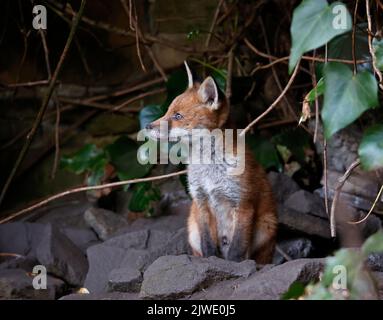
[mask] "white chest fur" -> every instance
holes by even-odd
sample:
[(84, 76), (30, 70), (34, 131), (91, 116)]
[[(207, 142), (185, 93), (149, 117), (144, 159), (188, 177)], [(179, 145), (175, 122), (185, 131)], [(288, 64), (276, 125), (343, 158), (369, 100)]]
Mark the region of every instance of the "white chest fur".
[(227, 174), (228, 164), (196, 164), (194, 165), (189, 165), (188, 172), (189, 190), (194, 200), (199, 201), (208, 201), (212, 208), (218, 208), (223, 201), (228, 202), (233, 207), (238, 207), (241, 197), (241, 192), (240, 183), (238, 177)]

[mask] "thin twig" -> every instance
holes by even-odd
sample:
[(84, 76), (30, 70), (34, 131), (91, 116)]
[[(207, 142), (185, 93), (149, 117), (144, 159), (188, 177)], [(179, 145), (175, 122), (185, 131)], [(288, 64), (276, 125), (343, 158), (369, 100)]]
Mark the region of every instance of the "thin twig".
[(51, 177), (52, 179), (55, 177), (57, 170), (59, 162), (60, 154), (60, 120), (61, 116), (60, 107), (60, 103), (57, 97), (55, 98), (56, 112), (55, 131), (55, 151), (52, 169), (51, 173)]
[(5, 86), (9, 88), (24, 87), (31, 87), (35, 86), (48, 85), (49, 83), (49, 79), (44, 79), (46, 80), (29, 81), (31, 82), (17, 83), (8, 84)]
[[(171, 41), (165, 39), (159, 38), (149, 34), (145, 34), (145, 44), (157, 43), (157, 44), (161, 45), (180, 51), (188, 53), (196, 53), (215, 52), (219, 52), (222, 50), (219, 48), (198, 50), (187, 46), (182, 46), (177, 44)], [(136, 36), (135, 32), (130, 30), (126, 30), (118, 27), (113, 26), (107, 23), (90, 19), (89, 17), (83, 16), (82, 21), (83, 22), (93, 27), (124, 36), (131, 37), (135, 38)], [(65, 13), (74, 16), (76, 13), (67, 6)], [(56, 8), (51, 7), (55, 9), (55, 13), (63, 18), (64, 16), (61, 11)]]
[(20, 258), (25, 256), (18, 254), (14, 253), (2, 252), (0, 253), (0, 257), (9, 257)]
[(278, 245), (276, 245), (275, 248), (278, 253), (282, 255), (282, 257), (288, 261), (291, 261), (292, 259), (288, 254), (284, 252), (282, 248)]
[[(244, 38), (244, 41), (247, 46), (258, 55), (264, 58), (275, 60), (274, 63), (277, 63), (289, 60), (289, 56), (283, 57), (277, 57), (263, 52), (258, 49), (246, 38)], [(320, 58), (318, 57), (306, 56), (305, 55), (300, 58), (303, 60), (313, 61), (320, 62), (326, 62), (326, 58)], [(352, 60), (342, 59), (332, 58), (328, 58), (327, 61), (330, 62), (338, 62), (348, 64), (352, 64), (355, 62)], [(368, 62), (368, 60), (357, 60), (358, 65), (359, 64)]]
[(113, 109), (113, 105), (109, 104), (101, 103), (97, 102), (89, 101), (89, 99), (83, 100), (70, 98), (64, 97), (59, 97), (59, 100), (64, 103), (69, 104), (78, 105), (83, 106), (90, 107), (102, 110), (110, 111)]
[[(59, 161), (60, 150), (59, 141), (60, 116), (60, 106), (56, 91), (55, 93), (54, 91), (53, 95), (56, 107), (56, 111), (55, 132), (55, 151), (51, 175), (52, 180), (55, 176), (57, 169)], [(48, 78), (50, 81), (52, 77), (52, 76), (50, 64), (49, 53), (49, 51), (46, 39), (45, 32), (42, 28), (39, 31), (41, 38), (43, 46), (45, 59)]]
[(217, 23), (218, 15), (219, 17), (220, 10), (224, 1), (225, 0), (220, 0), (216, 8), (212, 22), (210, 27), (209, 32), (206, 39), (205, 46), (207, 48), (209, 47), (212, 35), (213, 35), (214, 30)]
[(139, 59), (140, 64), (143, 71), (145, 72), (147, 71), (145, 66), (143, 60), (141, 53), (140, 46), (140, 38), (143, 38), (138, 25), (138, 18), (136, 10), (136, 8), (134, 5), (134, 12), (135, 20), (134, 18), (135, 35), (136, 43), (137, 55)]
[(48, 82), (51, 78), (51, 69), (49, 57), (49, 50), (47, 44), (45, 33), (45, 32), (47, 32), (42, 29), (40, 29), (39, 32), (42, 42), (44, 51), (46, 65), (46, 69), (48, 77)]
[(286, 86), (276, 100), (259, 116), (248, 125), (240, 134), (241, 136), (245, 135), (248, 130), (254, 125), (260, 121), (263, 118), (270, 112), (272, 111), (274, 107), (278, 104), (289, 89), (292, 84), (294, 81), (299, 69), (300, 64), (300, 60), (296, 66), (293, 73), (290, 78)]
[(140, 83), (134, 86), (118, 90), (114, 92), (106, 94), (102, 94), (97, 96), (91, 97), (92, 101), (97, 101), (111, 98), (118, 97), (137, 91), (145, 89), (153, 85), (158, 84), (163, 82), (163, 78), (158, 78), (141, 83)]
[(162, 93), (163, 93), (167, 90), (164, 88), (158, 88), (160, 89), (155, 89), (151, 91), (140, 94), (135, 97), (131, 98), (119, 105), (114, 107), (112, 110), (113, 111), (118, 111), (126, 107), (130, 104), (138, 100), (140, 100), (146, 97)]
[(356, 38), (355, 40), (356, 32), (356, 27), (357, 13), (359, 1), (360, 0), (356, 0), (355, 5), (353, 18), (353, 22), (352, 39), (352, 49), (353, 67), (353, 72), (355, 76), (357, 71), (356, 52)]
[(328, 191), (328, 168), (327, 170), (328, 165), (327, 146), (327, 141), (325, 137), (323, 137), (323, 163), (324, 187), (324, 194), (325, 200), (324, 198), (325, 210), (325, 211), (328, 217), (329, 215), (329, 210)]
[(227, 99), (228, 104), (230, 107), (230, 101), (232, 94), (232, 82), (233, 66), (233, 62), (234, 54), (233, 49), (231, 49), (228, 55), (228, 65), (227, 70), (228, 70), (226, 82), (226, 90), (225, 94)]
[(27, 136), (26, 142), (21, 150), (17, 159), (11, 171), (1, 192), (0, 197), (0, 206), (4, 199), (6, 193), (20, 165), (24, 159), (35, 135), (39, 127), (44, 115), (53, 92), (57, 79), (62, 67), (64, 61), (68, 52), (74, 36), (78, 26), (85, 7), (86, 0), (82, 0), (79, 11), (76, 17), (74, 18), (72, 26), (66, 43), (49, 85), (48, 89), (30, 132)]
[(372, 60), (372, 64), (375, 74), (377, 74), (379, 81), (379, 86), (383, 91), (383, 78), (382, 73), (377, 66), (376, 61), (376, 57), (374, 49), (372, 45), (372, 26), (370, 8), (370, 4), (369, 0), (366, 0), (366, 8), (368, 27), (368, 41), (369, 49)]
[[(323, 156), (324, 176), (324, 195), (325, 199), (324, 199), (326, 215), (329, 216), (329, 209), (328, 190), (328, 177), (327, 162), (328, 164), (327, 158), (328, 160), (327, 153), (327, 141), (325, 136), (323, 134)], [(325, 47), (325, 64), (329, 63), (328, 62), (328, 45), (326, 42)], [(335, 236), (335, 225), (334, 227), (334, 238)], [(331, 227), (332, 225), (331, 223), (336, 223), (334, 222), (330, 222), (330, 223)]]
[(85, 71), (86, 71), (87, 75), (90, 76), (92, 75), (92, 72), (90, 68), (87, 60), (86, 57), (85, 53), (82, 48), (80, 43), (77, 38), (76, 36), (74, 40), (79, 54), (79, 55)]
[[(319, 103), (317, 93), (315, 96), (315, 124), (314, 133), (313, 142), (316, 143), (318, 134), (319, 120)], [(311, 64), (312, 80), (313, 89), (314, 88), (316, 88), (317, 84), (316, 74), (315, 69), (315, 62), (314, 60)], [(315, 56), (316, 52), (314, 49), (313, 56)]]
[(185, 174), (187, 173), (187, 170), (183, 170), (176, 172), (172, 173), (163, 175), (150, 177), (127, 180), (109, 183), (93, 186), (86, 186), (70, 189), (51, 196), (46, 199), (26, 208), (16, 212), (1, 220), (0, 219), (0, 224), (7, 222), (21, 216), (22, 215), (36, 209), (41, 207), (52, 201), (63, 197), (67, 195), (88, 191), (105, 189), (108, 188), (113, 188), (129, 184), (132, 184), (142, 182), (153, 181)]
[(164, 81), (167, 82), (168, 80), (168, 79), (164, 70), (160, 64), (155, 54), (152, 49), (149, 45), (145, 45), (145, 47), (153, 63), (157, 70), (160, 74)]
[[(271, 55), (270, 50), (269, 41), (268, 41), (266, 32), (263, 20), (260, 15), (259, 20), (263, 36), (265, 43), (266, 50), (268, 55)], [(283, 90), (281, 83), (279, 80), (278, 75), (273, 65), (271, 68), (274, 80), (280, 92), (284, 91)], [(293, 108), (290, 103), (286, 96), (284, 94), (283, 99), (289, 110), (291, 115), (298, 121), (299, 120), (293, 109)], [(269, 59), (270, 63), (272, 60), (270, 57)], [(285, 116), (287, 117), (287, 115), (285, 112)]]
[(358, 159), (352, 163), (346, 171), (344, 175), (338, 179), (338, 182), (335, 188), (333, 200), (331, 207), (330, 222), (331, 237), (336, 237), (336, 229), (335, 212), (336, 208), (339, 198), (341, 190), (346, 181), (351, 174), (354, 169), (360, 165), (360, 160)]
[(359, 224), (367, 220), (368, 218), (371, 214), (375, 208), (375, 207), (380, 200), (380, 198), (383, 192), (383, 185), (382, 185), (374, 201), (372, 206), (366, 216), (362, 219), (358, 221), (354, 222), (347, 222), (354, 225)]

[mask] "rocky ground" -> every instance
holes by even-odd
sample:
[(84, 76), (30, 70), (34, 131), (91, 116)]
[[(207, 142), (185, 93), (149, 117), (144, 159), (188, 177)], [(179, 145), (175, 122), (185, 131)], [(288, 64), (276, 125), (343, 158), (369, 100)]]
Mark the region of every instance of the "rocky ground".
[[(185, 226), (190, 200), (183, 197), (164, 208), (166, 213), (156, 218), (140, 218), (128, 223), (124, 215), (93, 206), (85, 201), (77, 201), (62, 207), (58, 207), (33, 222), (16, 222), (0, 225), (0, 299), (59, 299), (68, 300), (91, 299), (279, 299), (295, 280), (305, 284), (317, 280), (324, 266), (324, 257), (330, 254), (337, 246), (330, 238), (328, 220), (320, 194), (303, 191), (289, 176), (270, 172), (269, 178), (273, 186), (278, 205), (280, 226), (278, 244), (273, 263), (269, 265), (258, 265), (252, 260), (236, 263), (214, 257), (200, 258), (191, 256), (187, 243)], [(32, 285), (33, 276), (32, 272), (34, 265), (44, 265), (48, 271), (47, 290), (35, 290)], [(383, 291), (383, 255), (374, 255), (368, 261)], [(373, 214), (359, 229), (366, 237), (381, 227), (381, 220)]]

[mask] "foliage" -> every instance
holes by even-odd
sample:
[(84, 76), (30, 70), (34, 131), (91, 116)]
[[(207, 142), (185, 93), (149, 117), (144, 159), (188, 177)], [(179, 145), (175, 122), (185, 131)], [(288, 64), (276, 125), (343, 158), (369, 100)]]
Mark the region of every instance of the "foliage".
[(77, 152), (70, 156), (63, 156), (61, 159), (61, 166), (77, 174), (88, 173), (88, 185), (94, 185), (99, 184), (104, 174), (104, 169), (106, 165), (107, 161), (106, 155), (104, 151), (98, 148), (93, 144), (87, 144)]
[(383, 39), (380, 39), (374, 38), (372, 43), (376, 58), (376, 64), (378, 68), (382, 71), (383, 71)]
[(279, 170), (277, 171), (282, 171), (282, 164), (278, 154), (278, 152), (274, 144), (267, 139), (260, 136), (253, 136), (253, 135), (246, 138), (247, 144), (253, 152), (256, 159), (264, 168), (269, 169), (273, 168)]
[[(149, 173), (152, 165), (143, 165), (138, 163), (136, 154), (138, 146), (135, 141), (123, 136), (122, 136), (114, 142), (101, 149), (94, 144), (88, 144), (72, 155), (63, 156), (61, 159), (61, 166), (77, 174), (87, 173), (87, 185), (97, 185), (101, 183), (105, 174), (107, 166), (112, 166), (117, 176), (120, 180), (128, 180), (145, 176)], [(139, 208), (142, 211), (151, 211), (151, 199), (155, 199), (151, 192), (158, 196), (158, 190), (152, 191), (151, 185), (148, 186), (150, 190), (146, 190), (146, 193), (141, 193), (132, 198), (130, 205), (135, 208)], [(138, 198), (140, 194), (143, 194), (143, 199), (139, 200)], [(140, 202), (139, 206), (135, 203)]]
[(307, 102), (311, 103), (313, 102), (318, 98), (323, 95), (324, 91), (324, 81), (323, 76), (317, 83), (316, 87), (310, 90), (310, 91), (306, 96)]
[(363, 138), (360, 144), (358, 152), (363, 167), (367, 170), (377, 169), (378, 168), (383, 167), (383, 125), (379, 124), (371, 127), (367, 129)]
[[(383, 252), (383, 232), (379, 231), (368, 238), (360, 249), (354, 249), (350, 248), (338, 250), (333, 257), (327, 257), (323, 275), (319, 283), (309, 285), (305, 287), (300, 283), (296, 282), (291, 285), (289, 289), (282, 297), (282, 299), (326, 300), (363, 299), (376, 298), (377, 294), (374, 281), (372, 276), (364, 264), (369, 254)], [(345, 288), (341, 287), (338, 277), (343, 270), (345, 273)]]
[(365, 111), (371, 108), (378, 106), (378, 87), (375, 77), (368, 71), (358, 72), (355, 76), (348, 67), (340, 63), (330, 62), (324, 69), (324, 102), (322, 112), (322, 118), (324, 125), (324, 130), (326, 138), (330, 138), (335, 133), (353, 122)]
[(158, 201), (161, 197), (161, 193), (157, 186), (153, 186), (151, 182), (144, 182), (142, 183), (138, 183), (133, 186), (133, 190), (132, 197), (129, 204), (129, 210), (136, 212), (146, 212), (147, 216), (151, 216), (155, 213), (154, 210), (155, 210), (153, 204)]
[[(308, 105), (321, 95), (324, 97), (321, 115), (323, 122), (325, 138), (330, 139), (332, 135), (356, 121), (368, 110), (379, 106), (378, 85), (376, 78), (371, 72), (371, 63), (357, 66), (353, 72), (348, 64), (337, 62), (327, 62), (319, 69), (321, 78), (318, 82), (317, 86), (306, 95), (302, 111), (301, 121), (306, 121), (310, 113)], [(324, 0), (303, 0), (294, 11), (291, 29), (292, 45), (289, 66), (290, 73), (299, 59), (305, 52), (328, 45), (330, 58), (347, 59), (352, 58), (351, 52), (352, 42), (351, 29), (352, 25), (351, 16), (348, 10), (345, 19), (345, 28), (335, 28), (333, 24), (335, 17), (333, 10), (336, 6), (341, 5), (346, 8), (341, 2), (335, 2), (330, 5)], [(367, 130), (359, 148), (359, 154), (363, 168), (368, 170), (377, 169), (383, 165), (380, 126), (375, 126)], [(367, 35), (357, 29), (355, 33), (356, 59), (369, 57)], [(383, 48), (382, 41), (374, 37), (373, 46), (376, 56), (378, 69), (383, 67)], [(358, 28), (365, 28), (365, 24), (359, 24)]]
[(336, 1), (329, 6), (326, 0), (303, 0), (301, 4), (294, 10), (291, 28), (292, 44), (289, 65), (289, 72), (291, 73), (301, 56), (306, 52), (323, 46), (336, 36), (344, 33), (350, 30), (352, 25), (350, 15), (347, 11), (346, 22), (346, 28), (334, 28), (333, 25), (334, 17), (333, 10), (336, 6), (344, 4)]

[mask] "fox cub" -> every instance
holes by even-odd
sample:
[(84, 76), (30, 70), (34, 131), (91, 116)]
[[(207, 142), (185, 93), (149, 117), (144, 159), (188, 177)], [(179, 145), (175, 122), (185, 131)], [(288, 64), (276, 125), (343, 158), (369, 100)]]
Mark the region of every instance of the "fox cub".
[[(189, 190), (192, 197), (192, 203), (188, 220), (188, 240), (194, 255), (206, 257), (215, 255), (233, 261), (241, 261), (245, 259), (255, 259), (257, 263), (264, 264), (271, 262), (276, 241), (277, 219), (276, 208), (269, 183), (266, 174), (247, 149), (243, 153), (235, 152), (236, 145), (234, 141), (234, 156), (236, 163), (244, 164), (242, 174), (232, 175), (227, 173), (230, 165), (226, 162), (215, 164), (188, 163), (188, 176)], [(182, 94), (176, 97), (163, 117), (149, 124), (147, 128), (151, 136), (159, 139), (163, 138), (160, 128), (160, 122), (166, 122), (168, 137), (186, 137), (191, 135), (193, 129), (206, 129), (211, 130), (228, 128), (229, 108), (225, 98), (220, 96), (214, 80), (210, 77), (206, 78), (202, 83), (194, 83), (189, 67), (185, 62), (189, 83), (188, 89)]]

